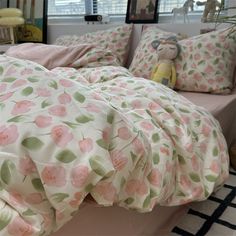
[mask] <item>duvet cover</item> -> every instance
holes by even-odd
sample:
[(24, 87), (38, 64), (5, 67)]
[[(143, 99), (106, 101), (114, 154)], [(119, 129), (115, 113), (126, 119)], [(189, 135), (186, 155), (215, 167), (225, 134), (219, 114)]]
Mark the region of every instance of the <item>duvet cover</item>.
[(55, 68), (51, 71), (36, 63), (1, 55), (0, 60), (0, 235), (8, 236), (49, 235), (71, 219), (89, 194), (99, 205), (108, 206), (117, 205), (142, 212), (151, 211), (156, 204), (168, 206), (178, 205), (206, 199), (212, 192), (221, 186), (228, 175), (228, 159), (227, 146), (218, 123), (205, 109), (196, 106), (175, 92), (160, 84), (140, 78), (134, 77), (124, 68), (112, 66), (76, 69), (72, 68)]

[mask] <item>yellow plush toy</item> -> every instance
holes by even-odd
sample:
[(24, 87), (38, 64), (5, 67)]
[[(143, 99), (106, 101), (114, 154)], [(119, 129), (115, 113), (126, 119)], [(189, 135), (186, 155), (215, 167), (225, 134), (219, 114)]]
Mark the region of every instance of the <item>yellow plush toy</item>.
[(176, 71), (175, 66), (173, 61), (177, 56), (180, 50), (179, 46), (177, 43), (177, 39), (174, 37), (169, 37), (169, 38), (158, 40), (153, 41), (152, 43), (152, 47), (157, 50), (158, 61), (157, 63), (152, 70), (151, 79), (155, 81), (163, 84), (173, 89), (176, 82)]

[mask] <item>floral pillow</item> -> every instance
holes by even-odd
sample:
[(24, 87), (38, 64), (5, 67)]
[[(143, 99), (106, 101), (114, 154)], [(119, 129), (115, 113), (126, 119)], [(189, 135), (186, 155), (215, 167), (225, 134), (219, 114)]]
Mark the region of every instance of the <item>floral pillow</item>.
[[(236, 33), (229, 35), (229, 29), (224, 29), (181, 40), (178, 42), (181, 48), (179, 56), (175, 60), (177, 76), (177, 82), (175, 88), (180, 90), (189, 91), (219, 93), (229, 93), (233, 86), (233, 73), (236, 63), (235, 59), (236, 51)], [(157, 57), (156, 52), (151, 45), (152, 41), (165, 37), (176, 35), (175, 33), (167, 32), (159, 29), (155, 26), (146, 26), (142, 34), (141, 40), (135, 52), (134, 57), (129, 69), (135, 76), (143, 77), (149, 79), (150, 79), (153, 66), (157, 63)]]
[(58, 37), (55, 42), (56, 45), (61, 45), (68, 46), (75, 45), (83, 43), (89, 43), (96, 44), (100, 47), (103, 47), (108, 49), (112, 51), (113, 53), (117, 58), (120, 64), (121, 65), (125, 65), (127, 58), (128, 51), (131, 33), (132, 31), (132, 24), (125, 24), (120, 26), (113, 28), (105, 30), (88, 33), (84, 35), (80, 36), (76, 35), (66, 35)]

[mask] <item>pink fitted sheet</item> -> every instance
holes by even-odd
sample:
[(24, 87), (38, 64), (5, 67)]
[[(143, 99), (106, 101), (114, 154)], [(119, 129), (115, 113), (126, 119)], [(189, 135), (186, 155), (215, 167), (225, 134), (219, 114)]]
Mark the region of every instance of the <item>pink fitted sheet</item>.
[(201, 106), (208, 110), (219, 122), (222, 128), (224, 135), (229, 146), (234, 142), (236, 141), (236, 87), (231, 94), (227, 95), (217, 95), (204, 93), (186, 92), (177, 92), (195, 104), (199, 106)]

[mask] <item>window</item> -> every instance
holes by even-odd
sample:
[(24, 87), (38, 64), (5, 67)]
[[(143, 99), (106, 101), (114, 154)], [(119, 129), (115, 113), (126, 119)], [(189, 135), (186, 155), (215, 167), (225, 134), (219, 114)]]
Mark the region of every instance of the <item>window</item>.
[(127, 4), (127, 0), (48, 0), (48, 15), (51, 16), (63, 16), (80, 15), (96, 13), (102, 14), (117, 15), (122, 15), (126, 14)]

